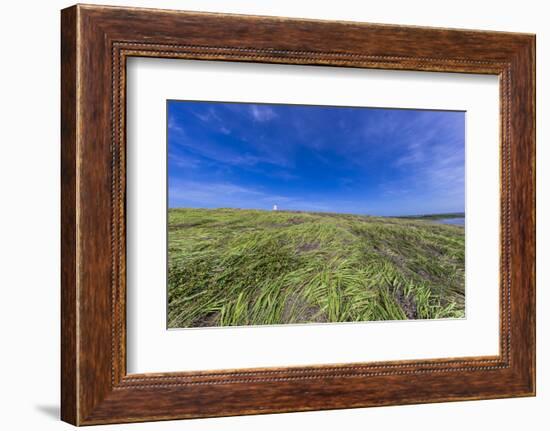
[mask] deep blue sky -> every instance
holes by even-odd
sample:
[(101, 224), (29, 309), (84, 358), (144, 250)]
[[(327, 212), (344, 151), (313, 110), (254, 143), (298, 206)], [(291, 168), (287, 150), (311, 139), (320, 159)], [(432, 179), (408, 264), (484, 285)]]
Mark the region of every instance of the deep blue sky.
[(282, 210), (324, 211), (379, 215), (406, 215), (464, 211), (465, 112), (363, 108), (321, 107), (317, 106), (168, 101), (168, 176), (169, 206), (211, 208), (223, 207), (269, 209), (275, 204)]

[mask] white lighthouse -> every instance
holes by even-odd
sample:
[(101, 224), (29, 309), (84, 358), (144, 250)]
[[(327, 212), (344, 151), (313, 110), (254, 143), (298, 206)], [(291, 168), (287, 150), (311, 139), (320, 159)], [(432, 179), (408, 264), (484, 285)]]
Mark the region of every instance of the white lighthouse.
[(273, 211), (277, 211), (278, 209), (277, 205), (275, 204), (274, 204), (272, 209)]

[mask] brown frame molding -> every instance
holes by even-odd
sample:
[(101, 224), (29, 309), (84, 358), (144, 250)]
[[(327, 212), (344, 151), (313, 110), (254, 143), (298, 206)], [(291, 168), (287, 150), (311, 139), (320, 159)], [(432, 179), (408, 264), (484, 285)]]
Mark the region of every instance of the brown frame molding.
[[(61, 42), (62, 51), (61, 136), (62, 241), (61, 419), (76, 425), (330, 409), (535, 395), (535, 35), (397, 26), (159, 10), (77, 5), (62, 11)], [(252, 62), (492, 74), (500, 76), (501, 132), (501, 213), (500, 352), (498, 356), (279, 368), (126, 375), (125, 326), (125, 138), (126, 58), (138, 56)]]

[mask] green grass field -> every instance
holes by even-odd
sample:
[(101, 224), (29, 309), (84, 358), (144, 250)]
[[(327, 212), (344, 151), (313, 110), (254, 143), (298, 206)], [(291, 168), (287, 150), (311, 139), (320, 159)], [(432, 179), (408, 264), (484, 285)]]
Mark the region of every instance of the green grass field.
[(170, 209), (168, 213), (168, 324), (169, 328), (325, 322), (344, 322), (409, 319), (464, 318), (464, 228), (408, 218), (384, 218), (341, 214), (227, 209)]

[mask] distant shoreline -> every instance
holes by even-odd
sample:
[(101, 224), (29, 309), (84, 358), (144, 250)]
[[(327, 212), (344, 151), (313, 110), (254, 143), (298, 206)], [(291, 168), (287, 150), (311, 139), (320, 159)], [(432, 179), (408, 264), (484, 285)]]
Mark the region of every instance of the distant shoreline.
[(458, 212), (454, 213), (449, 213), (427, 214), (418, 215), (396, 216), (391, 216), (394, 218), (399, 218), (422, 219), (436, 219), (459, 218), (465, 218), (465, 213), (463, 212)]
[(276, 212), (305, 213), (333, 215), (345, 215), (365, 217), (395, 218), (404, 219), (435, 219), (458, 218), (465, 218), (465, 212), (453, 212), (429, 214), (407, 215), (382, 215), (364, 214), (343, 212), (323, 211), (318, 210), (310, 211), (306, 210), (280, 209), (274, 210), (270, 209), (254, 208), (219, 207), (218, 208), (196, 207), (168, 207), (168, 210), (195, 209), (213, 210), (234, 210), (255, 211)]

